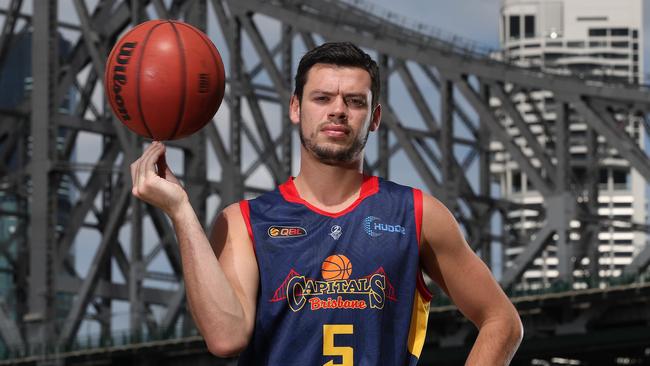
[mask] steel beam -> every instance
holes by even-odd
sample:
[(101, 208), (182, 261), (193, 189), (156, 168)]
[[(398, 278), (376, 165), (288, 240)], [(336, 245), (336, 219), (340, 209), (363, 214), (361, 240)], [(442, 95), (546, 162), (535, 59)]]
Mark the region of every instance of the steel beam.
[(546, 154), (544, 149), (539, 143), (536, 136), (532, 132), (527, 122), (526, 123), (520, 113), (512, 102), (512, 95), (508, 95), (504, 90), (502, 84), (492, 83), (490, 85), (490, 89), (495, 97), (499, 99), (502, 107), (519, 131), (520, 135), (525, 139), (527, 146), (532, 150), (533, 155), (530, 159), (539, 161), (540, 165), (545, 171), (547, 177), (551, 179), (551, 184), (557, 184), (556, 175), (563, 174), (558, 170), (557, 174), (555, 168)]
[(6, 13), (5, 12), (5, 17), (1, 35), (0, 36), (0, 65), (4, 65), (4, 61), (10, 45), (12, 41), (14, 33), (15, 25), (17, 21), (19, 12), (22, 5), (22, 0), (11, 0)]
[(426, 163), (418, 153), (406, 134), (401, 128), (401, 124), (392, 110), (388, 107), (383, 109), (384, 121), (387, 126), (394, 134), (397, 139), (409, 158), (416, 168), (418, 173), (427, 187), (436, 197), (444, 197), (444, 192), (440, 184), (430, 170)]
[(99, 247), (93, 259), (85, 279), (79, 290), (78, 295), (73, 304), (67, 316), (57, 343), (61, 345), (69, 344), (72, 340), (82, 319), (85, 309), (91, 298), (94, 289), (97, 284), (97, 280), (101, 264), (106, 261), (110, 247), (114, 242), (119, 227), (124, 218), (128, 206), (131, 189), (123, 186), (119, 191), (117, 197), (112, 206), (112, 211), (107, 219), (106, 230)]
[[(627, 133), (623, 124), (617, 122), (610, 116), (608, 111), (602, 106), (591, 105), (588, 100), (584, 100), (576, 96), (566, 98), (578, 112), (585, 117), (585, 122), (596, 130), (598, 134), (604, 136), (608, 143), (617, 150), (619, 154), (629, 161), (632, 166), (644, 177), (647, 182), (650, 182), (650, 160), (645, 152), (640, 149), (636, 142)], [(594, 106), (598, 109), (594, 111)]]
[(475, 90), (468, 84), (466, 80), (463, 79), (455, 83), (459, 90), (478, 113), (482, 121), (488, 123), (492, 132), (492, 136), (498, 139), (504, 146), (506, 150), (510, 153), (512, 157), (519, 165), (520, 169), (528, 175), (535, 187), (542, 195), (546, 197), (550, 196), (554, 189), (551, 183), (547, 181), (531, 163), (519, 147), (512, 140), (510, 135), (496, 119), (489, 107), (485, 105)]
[(0, 336), (8, 349), (12, 352), (19, 354), (25, 351), (25, 347), (20, 330), (19, 330), (18, 326), (14, 320), (10, 318), (9, 314), (7, 313), (6, 308), (4, 301), (0, 301)]
[[(439, 128), (439, 124), (424, 98), (420, 89), (405, 62), (401, 60), (395, 60), (395, 67), (397, 70), (409, 93), (425, 124), (431, 132), (437, 132)], [(441, 89), (440, 85), (437, 85), (438, 89)], [(451, 103), (453, 104), (453, 94), (452, 99)], [(388, 84), (388, 80), (386, 80), (386, 85)]]
[(531, 242), (525, 247), (523, 252), (517, 256), (513, 262), (512, 266), (508, 267), (504, 273), (500, 283), (503, 288), (509, 288), (521, 275), (525, 270), (528, 264), (536, 257), (548, 240), (550, 236), (556, 229), (547, 223), (533, 236)]
[(441, 131), (439, 141), (441, 153), (441, 168), (443, 180), (442, 184), (445, 188), (444, 202), (451, 212), (456, 212), (457, 208), (457, 201), (459, 193), (456, 175), (465, 173), (463, 172), (458, 172), (454, 169), (456, 160), (454, 152), (453, 140), (454, 134), (454, 122), (453, 118), (454, 108), (453, 82), (445, 78), (441, 79), (440, 96), (440, 119), (441, 123), (440, 127)]
[(56, 206), (56, 188), (51, 185), (55, 181), (52, 169), (56, 148), (54, 144), (57, 134), (57, 128), (50, 116), (56, 111), (56, 100), (55, 87), (57, 79), (58, 41), (56, 28), (57, 10), (57, 2), (53, 0), (43, 2), (33, 10), (32, 67), (33, 89), (31, 99), (31, 128), (32, 144), (31, 159), (28, 169), (31, 180), (32, 193), (29, 208), (29, 227), (28, 231), (29, 265), (28, 313), (23, 320), (28, 322), (26, 338), (29, 345), (39, 353), (45, 350), (39, 347), (49, 344), (54, 334), (56, 273), (60, 267), (56, 266), (55, 220)]

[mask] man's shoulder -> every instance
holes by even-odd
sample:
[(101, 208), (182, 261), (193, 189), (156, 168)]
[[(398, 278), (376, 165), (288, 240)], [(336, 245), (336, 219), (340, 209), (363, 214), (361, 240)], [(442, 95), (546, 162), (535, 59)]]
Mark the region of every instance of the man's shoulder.
[(386, 189), (399, 190), (412, 192), (414, 190), (420, 190), (419, 188), (394, 181), (378, 177), (380, 187), (384, 187)]
[(246, 201), (250, 203), (254, 202), (257, 203), (266, 202), (276, 200), (282, 197), (279, 190), (280, 186), (276, 186), (273, 190), (265, 191), (253, 196), (249, 196), (241, 201)]

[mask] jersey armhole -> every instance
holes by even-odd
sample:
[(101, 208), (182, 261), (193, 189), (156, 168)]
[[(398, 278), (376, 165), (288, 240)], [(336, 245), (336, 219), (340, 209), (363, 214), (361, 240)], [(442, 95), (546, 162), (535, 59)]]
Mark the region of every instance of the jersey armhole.
[[(423, 195), (421, 190), (413, 188), (413, 194), (414, 210), (416, 230), (416, 234), (418, 249), (418, 258), (421, 248), (421, 235), (423, 216)], [(433, 295), (427, 287), (423, 277), (422, 269), (420, 266), (417, 271), (417, 289), (425, 302), (428, 302), (432, 299)]]
[(251, 225), (250, 218), (250, 208), (248, 200), (241, 200), (239, 203), (240, 210), (242, 214), (244, 221), (245, 222), (248, 234), (251, 240), (252, 245), (255, 255), (256, 253), (256, 249), (254, 237)]

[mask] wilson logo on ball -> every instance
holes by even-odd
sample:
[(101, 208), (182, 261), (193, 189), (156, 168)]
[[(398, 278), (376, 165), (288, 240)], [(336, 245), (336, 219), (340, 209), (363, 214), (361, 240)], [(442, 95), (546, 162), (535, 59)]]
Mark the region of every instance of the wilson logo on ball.
[(125, 105), (124, 99), (121, 94), (122, 88), (127, 82), (126, 67), (133, 52), (138, 42), (125, 42), (121, 47), (119, 53), (116, 55), (115, 60), (117, 64), (113, 68), (113, 83), (114, 101), (117, 107), (117, 112), (119, 113), (123, 120), (127, 121), (131, 120)]
[(298, 237), (303, 236), (307, 234), (305, 229), (301, 227), (277, 226), (271, 226), (268, 230), (268, 235), (273, 238), (279, 238)]

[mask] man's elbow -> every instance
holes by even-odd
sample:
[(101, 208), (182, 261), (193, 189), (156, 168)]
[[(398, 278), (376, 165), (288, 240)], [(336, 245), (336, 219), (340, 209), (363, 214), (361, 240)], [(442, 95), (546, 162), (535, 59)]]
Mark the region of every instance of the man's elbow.
[(520, 344), (523, 339), (524, 333), (523, 325), (521, 320), (517, 312), (515, 312), (512, 317), (511, 323), (511, 333), (510, 331), (512, 343), (517, 346)]
[(206, 337), (205, 340), (208, 350), (212, 355), (223, 358), (234, 357), (239, 355), (246, 347), (248, 343), (248, 340), (243, 338), (239, 339), (236, 337), (219, 337), (221, 338), (214, 337), (210, 339)]

